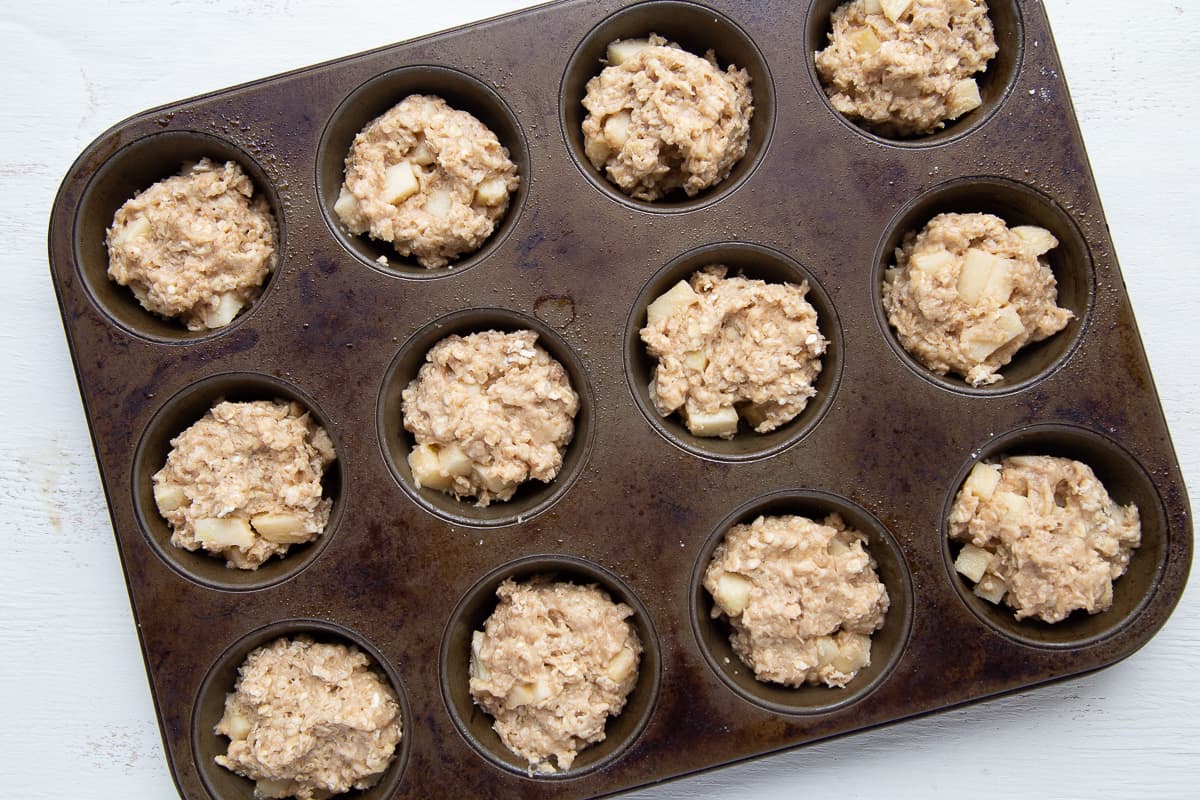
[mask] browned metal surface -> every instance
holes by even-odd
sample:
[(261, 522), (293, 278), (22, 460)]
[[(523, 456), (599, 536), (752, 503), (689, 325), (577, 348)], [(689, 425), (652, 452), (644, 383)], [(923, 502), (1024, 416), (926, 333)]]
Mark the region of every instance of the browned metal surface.
[[(374, 797), (583, 797), (603, 794), (1100, 667), (1133, 653), (1159, 629), (1182, 593), (1191, 559), (1192, 518), (1040, 2), (991, 0), (1003, 52), (984, 85), (984, 108), (922, 144), (884, 142), (843, 121), (821, 97), (810, 63), (834, 0), (639, 4), (611, 1), (556, 4), (176, 104), (124, 121), (89, 147), (64, 180), (50, 223), (50, 257), (173, 774), (185, 797), (250, 797), (250, 784), (210, 765), (219, 742), (210, 728), (242, 654), (269, 635), (298, 630), (352, 638), (372, 650), (406, 695), (405, 751)], [(644, 411), (644, 365), (634, 335), (645, 301), (706, 246), (774, 275), (807, 273), (832, 311), (821, 322), (834, 347), (812, 412), (771, 442), (701, 443), (668, 423), (657, 429)], [(651, 648), (631, 708), (567, 777), (531, 779), (497, 753), (485, 720), (464, 701), (466, 638), (503, 566), (521, 559), (517, 572), (547, 569), (603, 581), (640, 606), (639, 625)], [(764, 691), (724, 661), (695, 575), (724, 524), (760, 508), (824, 509), (832, 504), (863, 521), (896, 603), (871, 670), (843, 696), (826, 690)], [(582, 424), (559, 483), (484, 512), (408, 489), (394, 395), (445, 315), (449, 328), (533, 323), (571, 367), (584, 400)], [(1146, 538), (1108, 613), (1055, 628), (1021, 625), (974, 599), (952, 573), (942, 522), (949, 498), (977, 457), (1029, 450), (1071, 455), (1090, 461), (1118, 500), (1140, 504)], [(1018, 360), (999, 389), (979, 391), (924, 376), (895, 347), (878, 306), (878, 283), (891, 246), (905, 230), (949, 209), (999, 211), (1009, 222), (1046, 224), (1065, 242), (1053, 258), (1064, 301), (1080, 318), (1069, 330)], [(249, 577), (169, 547), (148, 491), (169, 440), (217, 396), (299, 398), (315, 409), (338, 444), (334, 520), (321, 542)], [(327, 221), (348, 140), (363, 122), (416, 89), (442, 93), (495, 128), (522, 168), (523, 188), (503, 226), (480, 254), (441, 278), (373, 265), (371, 248), (348, 240)], [(758, 110), (750, 153), (727, 186), (694, 202), (651, 207), (617, 199), (577, 156), (580, 89), (607, 40), (651, 30), (752, 69)], [(255, 306), (226, 331), (198, 337), (153, 319), (104, 278), (103, 231), (123, 199), (204, 154), (239, 160), (271, 196), (282, 225), (280, 268)]]

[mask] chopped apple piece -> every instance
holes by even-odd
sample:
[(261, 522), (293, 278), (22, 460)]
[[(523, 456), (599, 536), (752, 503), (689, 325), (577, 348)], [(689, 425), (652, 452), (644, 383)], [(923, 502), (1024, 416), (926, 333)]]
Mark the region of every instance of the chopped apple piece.
[(252, 723), (245, 717), (239, 714), (227, 712), (222, 718), (218, 724), (218, 732), (222, 733), (227, 736), (233, 741), (245, 740), (252, 729)]
[(407, 161), (402, 161), (387, 168), (384, 174), (384, 185), (382, 195), (384, 202), (395, 204), (399, 203), (418, 192), (420, 187), (416, 174), (411, 163)]
[(884, 277), (884, 284), (893, 285), (902, 272), (902, 270), (896, 267), (892, 267), (885, 270)]
[(963, 329), (961, 341), (965, 351), (973, 359), (982, 362), (997, 350), (1024, 333), (1024, 326), (1015, 310), (1009, 306), (1001, 309), (994, 319)]
[(463, 450), (456, 445), (451, 444), (440, 449), (437, 454), (439, 465), (439, 471), (443, 474), (449, 476), (464, 476), (469, 475), (472, 469), (472, 461)]
[(828, 662), (835, 669), (844, 674), (853, 674), (870, 664), (871, 637), (861, 634), (850, 634), (843, 637), (838, 650), (838, 654)]
[(194, 526), (195, 536), (202, 544), (223, 547), (238, 547), (247, 548), (253, 545), (255, 537), (248, 520), (235, 517), (228, 518), (205, 518), (196, 521)]
[(537, 703), (551, 696), (550, 686), (544, 678), (540, 678), (536, 681), (514, 684), (507, 696), (507, 703), (511, 706), (523, 706)]
[(438, 450), (433, 445), (417, 445), (409, 455), (408, 459), (413, 478), (418, 488), (428, 487), (435, 490), (444, 491), (449, 490), (453, 484), (453, 479), (441, 471)]
[(828, 543), (826, 549), (829, 555), (836, 557), (844, 554), (850, 551), (852, 545), (835, 535)]
[(1025, 329), (1024, 324), (1016, 310), (1010, 306), (1001, 310), (996, 319), (997, 328), (1005, 337), (1002, 344), (1006, 344), (1021, 335), (1025, 333)]
[(879, 51), (881, 47), (881, 43), (878, 37), (872, 29), (868, 28), (864, 28), (850, 36), (850, 41), (855, 51), (861, 54), (869, 55)]
[(244, 306), (244, 301), (232, 292), (226, 292), (221, 297), (216, 308), (205, 315), (204, 322), (210, 328), (217, 328), (222, 327), (230, 323)]
[(471, 676), (481, 680), (487, 680), (490, 676), (490, 672), (484, 664), (480, 656), (485, 638), (483, 631), (474, 631), (472, 635), (471, 647), (472, 657), (470, 664), (470, 668)]
[(606, 55), (609, 66), (619, 66), (632, 58), (645, 49), (651, 46), (648, 39), (627, 39), (625, 40), (616, 40), (608, 45)]
[(268, 779), (258, 779), (255, 784), (254, 795), (255, 798), (263, 798), (267, 800), (282, 800), (294, 796), (294, 792), (289, 781)]
[(966, 253), (958, 283), (958, 294), (966, 303), (975, 304), (982, 298), (990, 298), (1001, 304), (1008, 302), (1014, 289), (1013, 268), (1013, 260), (975, 248), (969, 248)]
[(266, 540), (278, 544), (294, 544), (306, 542), (311, 538), (311, 534), (307, 530), (303, 519), (297, 515), (286, 513), (265, 513), (254, 516), (251, 520), (251, 525), (256, 532)]
[(973, 582), (978, 582), (983, 576), (992, 558), (992, 553), (984, 549), (971, 544), (965, 544), (954, 563), (955, 570)]
[(1010, 229), (1021, 238), (1029, 251), (1035, 257), (1043, 255), (1058, 246), (1059, 242), (1055, 236), (1048, 230), (1037, 226), (1017, 226)]
[(629, 111), (623, 110), (605, 119), (604, 125), (604, 136), (610, 148), (614, 150), (620, 150), (628, 141), (631, 122), (631, 115)]
[(958, 296), (966, 303), (973, 305), (982, 297), (992, 273), (997, 256), (978, 249), (971, 248), (967, 250), (959, 276), (957, 287)]
[(436, 189), (431, 191), (423, 207), (423, 210), (433, 216), (442, 217), (447, 217), (453, 205), (453, 198), (450, 192), (444, 189)]
[(953, 255), (945, 250), (935, 250), (913, 254), (909, 261), (910, 271), (925, 274), (931, 277), (937, 277), (945, 274), (953, 269), (955, 260)]
[(475, 196), (476, 201), (486, 206), (498, 206), (505, 202), (508, 196), (508, 186), (506, 180), (501, 177), (495, 177), (481, 183), (476, 189)]
[(190, 504), (183, 487), (173, 484), (154, 484), (153, 490), (154, 500), (161, 514), (165, 514)]
[(877, 13), (882, 13), (882, 8), (880, 0), (865, 0), (864, 7), (864, 12), (868, 14)]
[(753, 585), (749, 579), (734, 573), (724, 573), (718, 580), (714, 598), (725, 613), (731, 616), (740, 615), (748, 605), (750, 593)]
[(1012, 259), (1001, 258), (995, 265), (983, 292), (984, 296), (994, 300), (1001, 305), (1008, 303), (1015, 288), (1014, 272)]
[(974, 594), (994, 604), (999, 604), (1007, 592), (1007, 586), (1003, 580), (996, 576), (991, 574), (986, 574), (976, 584), (973, 591)]
[(947, 111), (949, 119), (956, 119), (982, 105), (982, 99), (978, 85), (973, 78), (964, 78), (954, 84), (947, 96)]
[(1011, 492), (999, 492), (996, 496), (996, 500), (1006, 509), (1008, 518), (1018, 520), (1027, 518), (1029, 515), (1029, 503), (1027, 497)]
[(840, 651), (836, 639), (831, 635), (819, 636), (816, 641), (818, 652), (818, 665), (827, 665), (840, 656)]
[(606, 162), (612, 153), (605, 139), (598, 137), (590, 137), (585, 140), (585, 154), (591, 163), (595, 166), (600, 167)]
[(766, 404), (745, 403), (738, 407), (738, 412), (741, 416), (751, 428), (757, 428), (767, 421), (768, 407)]
[(698, 350), (688, 352), (684, 354), (683, 360), (686, 365), (692, 369), (699, 371), (703, 371), (706, 367), (708, 363), (708, 358), (704, 352)]
[(913, 0), (880, 0), (880, 5), (883, 13), (890, 21), (895, 22), (910, 8)]
[(610, 679), (617, 683), (621, 683), (628, 679), (634, 672), (636, 667), (636, 657), (633, 650), (627, 647), (621, 650), (609, 663), (606, 668), (605, 673)]
[(964, 483), (963, 490), (983, 500), (987, 500), (992, 497), (1000, 481), (1001, 474), (998, 466), (979, 461), (972, 469)]
[(150, 234), (151, 228), (150, 224), (147, 218), (143, 216), (138, 216), (128, 222), (124, 228), (116, 238), (114, 243), (120, 247), (125, 247), (133, 244), (136, 240), (145, 238)]
[(701, 437), (718, 437), (731, 438), (736, 432), (738, 426), (739, 418), (737, 411), (732, 405), (719, 408), (713, 412), (706, 412), (697, 410), (690, 400), (685, 405), (683, 413), (688, 429), (693, 435)]
[(334, 205), (334, 211), (339, 217), (344, 220), (350, 217), (357, 216), (360, 210), (360, 206), (356, 197), (343, 185), (341, 189), (337, 200)]
[(669, 317), (680, 312), (699, 301), (699, 297), (686, 281), (678, 281), (672, 288), (649, 304), (647, 311), (647, 324), (652, 326)]
[(426, 141), (422, 138), (409, 153), (409, 158), (412, 162), (422, 166), (428, 166), (436, 163), (436, 156)]
[(473, 465), (472, 470), (480, 483), (491, 492), (498, 494), (505, 492), (512, 487), (510, 483), (498, 475), (493, 466), (483, 466)]

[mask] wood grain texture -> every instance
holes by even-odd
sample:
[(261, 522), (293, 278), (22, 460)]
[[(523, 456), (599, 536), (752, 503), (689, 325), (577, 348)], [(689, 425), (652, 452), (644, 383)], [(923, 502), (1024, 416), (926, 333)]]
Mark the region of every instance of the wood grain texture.
[[(0, 128), (0, 252), (9, 310), (1, 320), (0, 450), (15, 461), (0, 485), (0, 522), (6, 554), (0, 586), (3, 674), (0, 697), (10, 721), (0, 734), (0, 782), (12, 797), (168, 798), (176, 795), (165, 762), (112, 534), (45, 261), (46, 222), (58, 182), (80, 150), (109, 125), (146, 108), (529, 5), (515, 0), (449, 0), (423, 7), (373, 0), (353, 4), (365, 25), (346, 19), (346, 4), (329, 0), (266, 0), (251, 6), (237, 0), (87, 3), (53, 0), (38, 5), (0, 7), (0, 67), (7, 102)], [(1131, 659), (1099, 673), (632, 793), (642, 800), (675, 800), (698, 795), (712, 798), (871, 797), (919, 798), (985, 795), (991, 798), (1188, 797), (1200, 779), (1200, 686), (1192, 663), (1200, 633), (1200, 601), (1193, 587), (1161, 634)], [(1194, 355), (1200, 277), (1193, 240), (1200, 223), (1196, 134), (1199, 128), (1200, 6), (1181, 0), (1045, 0), (1126, 282), (1185, 476), (1195, 481), (1200, 460), (1200, 362)]]

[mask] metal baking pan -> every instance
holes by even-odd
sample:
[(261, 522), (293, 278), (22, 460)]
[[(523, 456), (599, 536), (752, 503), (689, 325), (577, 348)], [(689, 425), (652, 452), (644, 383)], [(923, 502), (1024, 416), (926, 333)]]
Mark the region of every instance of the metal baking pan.
[[(568, 0), (155, 109), (118, 124), (87, 148), (64, 179), (50, 219), (50, 265), (93, 438), (172, 773), (184, 797), (250, 798), (252, 784), (212, 764), (224, 743), (211, 731), (244, 654), (278, 634), (304, 632), (356, 642), (373, 656), (403, 697), (404, 744), (385, 780), (361, 797), (592, 797), (626, 789), (1105, 666), (1133, 653), (1161, 627), (1183, 591), (1193, 547), (1188, 501), (1065, 87), (1044, 78), (1060, 69), (1042, 4), (1029, 0), (990, 0), (1001, 52), (982, 80), (983, 107), (937, 134), (913, 141), (884, 140), (840, 117), (823, 98), (812, 64), (836, 0), (690, 3)], [(567, 773), (534, 777), (503, 747), (465, 689), (469, 635), (490, 611), (494, 587), (505, 577), (546, 572), (598, 582), (632, 605), (645, 650), (638, 687), (604, 743), (585, 750)], [(894, 602), (868, 668), (846, 690), (777, 688), (755, 682), (733, 656), (699, 581), (708, 556), (728, 525), (763, 511), (840, 512), (866, 533)], [(830, 348), (813, 402), (797, 420), (769, 436), (704, 441), (652, 412), (645, 389), (651, 368), (636, 338), (648, 301), (694, 268), (717, 260), (764, 278), (807, 277)], [(1145, 537), (1107, 612), (1051, 626), (1022, 622), (974, 597), (953, 570), (943, 522), (954, 493), (975, 461), (1002, 453), (1037, 451), (1088, 461), (1118, 501), (1138, 503)], [(583, 403), (562, 476), (483, 510), (412, 485), (397, 398), (428, 347), (444, 334), (531, 326), (567, 369)], [(1022, 353), (995, 387), (978, 389), (924, 372), (897, 345), (879, 307), (881, 273), (902, 235), (947, 210), (984, 211), (1051, 229), (1063, 243), (1051, 256), (1062, 303), (1077, 314), (1068, 330)], [(325, 485), (335, 507), (324, 537), (250, 574), (171, 547), (149, 487), (173, 437), (218, 399), (293, 398), (310, 407), (333, 437), (340, 456)], [(508, 148), (524, 180), (504, 220), (485, 247), (448, 272), (430, 273), (344, 233), (331, 216), (349, 140), (367, 121), (412, 91), (436, 93), (488, 123)], [(654, 32), (750, 70), (756, 106), (749, 152), (724, 184), (695, 198), (644, 204), (619, 195), (582, 156), (580, 97), (609, 40)], [(253, 307), (224, 330), (195, 334), (153, 317), (105, 277), (104, 231), (124, 199), (203, 155), (238, 161), (267, 195), (280, 225), (279, 266)]]

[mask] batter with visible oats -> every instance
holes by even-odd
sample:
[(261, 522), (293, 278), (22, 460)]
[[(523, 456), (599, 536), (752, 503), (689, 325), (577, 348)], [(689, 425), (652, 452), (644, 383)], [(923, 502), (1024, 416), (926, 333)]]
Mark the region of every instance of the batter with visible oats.
[(1057, 305), (1057, 281), (1043, 256), (1059, 244), (1048, 230), (1034, 226), (1009, 227), (1001, 218), (987, 214), (941, 214), (931, 220), (921, 232), (907, 234), (895, 254), (896, 266), (886, 271), (882, 292), (883, 308), (903, 347), (923, 365), (941, 376), (950, 372), (961, 376), (972, 386), (985, 386), (1003, 380), (999, 372), (1023, 346), (1046, 339), (1067, 327), (1074, 313)]
[(617, 40), (607, 47), (607, 68), (588, 82), (583, 104), (587, 113), (582, 125), (587, 159), (625, 193), (639, 200), (656, 201), (680, 189), (690, 197), (723, 181), (746, 152), (754, 109), (748, 72), (733, 65), (721, 71), (711, 50), (701, 59), (654, 33), (646, 39)]
[(473, 632), (470, 665), (470, 692), (476, 703), (495, 719), (493, 727), (509, 751), (527, 760), (531, 771), (547, 773), (570, 768), (581, 749), (604, 740), (607, 720), (620, 714), (637, 682), (642, 645), (629, 619), (634, 611), (627, 605), (615, 602), (598, 586), (558, 582), (543, 576), (519, 583), (507, 578), (497, 590), (498, 604), (481, 631)]
[(819, 523), (800, 515), (760, 516), (750, 523), (733, 526), (715, 550), (704, 575), (703, 584), (714, 600), (713, 618), (726, 617), (733, 630), (731, 642), (735, 654), (755, 672), (757, 680), (797, 687), (813, 683), (842, 688), (871, 662), (871, 635), (882, 627), (891, 602), (886, 587), (879, 579), (863, 533), (848, 527), (836, 513)]
[(1037, 455), (1019, 455), (976, 464), (956, 497), (949, 519), (949, 538), (965, 543), (955, 562), (955, 569), (975, 584), (974, 593), (990, 602), (1010, 606), (1018, 620), (1034, 618), (1056, 624), (1080, 609), (1094, 615), (1112, 607), (1114, 582), (1126, 572), (1134, 550), (1141, 544), (1141, 520), (1137, 506), (1116, 504), (1088, 465), (1066, 458)]
[(224, 713), (213, 732), (230, 739), (226, 754), (215, 756), (216, 763), (255, 782), (254, 798), (296, 798), (300, 800), (320, 800), (356, 789), (363, 790), (375, 785), (390, 765), (403, 732), (398, 698), (388, 682), (372, 669), (371, 660), (353, 645), (315, 642), (305, 635), (293, 638), (280, 638), (251, 652), (239, 668), (235, 691), (226, 696)]
[(441, 97), (416, 94), (409, 96), (358, 132), (346, 157), (344, 181), (333, 210), (350, 232), (390, 243), (399, 255), (414, 258), (424, 268), (441, 268), (481, 247), (507, 211), (510, 197), (520, 184), (516, 166), (494, 132), (468, 112), (451, 108)]
[(757, 433), (768, 433), (798, 416), (815, 394), (814, 386), (828, 342), (820, 332), (815, 308), (807, 301), (808, 284), (773, 283), (741, 277), (726, 277), (727, 268), (718, 264), (701, 269), (652, 302), (647, 309), (647, 325), (639, 332), (650, 356), (657, 361), (649, 393), (657, 411), (664, 416), (679, 412), (694, 436), (734, 438), (741, 418)]
[(299, 403), (279, 401), (218, 402), (205, 416), (173, 439), (165, 465), (152, 477), (156, 507), (173, 529), (171, 544), (190, 551), (201, 550), (225, 558), (227, 566), (253, 571), (271, 557), (285, 555), (290, 546), (315, 540), (325, 529), (333, 501), (323, 496), (322, 477), (336, 457), (330, 437)]
[(574, 421), (580, 401), (563, 366), (537, 344), (538, 333), (528, 329), (506, 333), (492, 330), (461, 336), (452, 334), (431, 347), (416, 378), (402, 392), (403, 422), (416, 444), (407, 459), (417, 488), (426, 487), (452, 494), (457, 498), (474, 497), (478, 506), (511, 499), (521, 484), (532, 479), (551, 483), (562, 468), (564, 453), (574, 434)]
[(987, 64), (999, 52), (985, 0), (849, 0), (833, 11), (828, 46), (816, 53), (816, 68), (833, 108), (883, 135), (904, 137), (932, 133), (980, 106), (982, 100), (975, 76), (987, 69)]
[(183, 166), (180, 174), (154, 184), (120, 206), (106, 235), (109, 279), (129, 288), (145, 309), (163, 317), (177, 319), (192, 331), (220, 328), (230, 323), (240, 311), (259, 295), (262, 285), (276, 265), (276, 222), (262, 193), (255, 195), (253, 183), (236, 162), (216, 163), (207, 158)]

